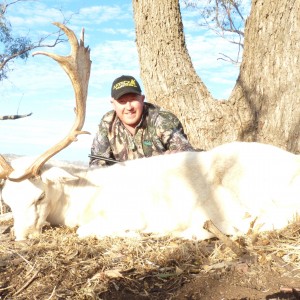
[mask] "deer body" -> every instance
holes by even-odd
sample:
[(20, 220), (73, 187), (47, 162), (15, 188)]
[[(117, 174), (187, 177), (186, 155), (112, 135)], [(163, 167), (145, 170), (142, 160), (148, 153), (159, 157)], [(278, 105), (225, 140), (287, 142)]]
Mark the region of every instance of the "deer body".
[[(108, 236), (122, 236), (137, 232), (151, 232), (163, 235), (170, 234), (187, 238), (195, 237), (199, 239), (207, 239), (212, 235), (202, 228), (205, 221), (212, 220), (224, 233), (232, 235), (243, 234), (249, 230), (251, 221), (257, 218), (256, 225), (262, 225), (261, 230), (268, 230), (282, 228), (287, 225), (300, 210), (300, 160), (298, 156), (270, 145), (237, 142), (222, 145), (206, 152), (187, 152), (130, 161), (105, 168), (79, 169), (68, 172), (61, 168), (46, 165), (39, 178), (19, 182), (7, 181), (2, 192), (3, 199), (12, 208), (16, 239), (23, 239), (33, 233), (40, 232), (45, 222), (55, 225), (79, 226), (77, 231), (80, 237), (93, 236), (99, 237)], [(14, 169), (21, 168), (20, 161), (13, 164)]]
[(236, 142), (223, 145), (206, 152), (188, 152), (159, 156), (120, 163), (112, 167), (91, 169), (71, 170), (47, 164), (49, 159), (75, 141), (79, 134), (88, 133), (82, 130), (84, 123), (91, 62), (89, 48), (84, 46), (84, 30), (79, 41), (73, 31), (62, 24), (55, 23), (68, 37), (71, 47), (71, 55), (61, 56), (45, 52), (37, 52), (53, 58), (66, 72), (72, 82), (76, 101), (75, 120), (68, 135), (33, 161), (27, 162), (23, 159), (14, 161), (11, 165), (0, 155), (0, 179), (6, 179), (2, 191), (3, 200), (10, 206), (13, 214), (16, 240), (25, 239), (31, 235), (40, 232), (45, 223), (78, 226), (78, 236), (117, 236), (138, 231), (171, 234), (186, 237), (209, 238), (210, 234), (202, 228), (204, 222), (210, 219), (226, 234), (236, 234), (248, 232), (250, 222), (257, 218), (256, 225), (262, 225), (261, 230), (285, 227), (300, 210), (300, 160), (298, 156), (270, 145)]

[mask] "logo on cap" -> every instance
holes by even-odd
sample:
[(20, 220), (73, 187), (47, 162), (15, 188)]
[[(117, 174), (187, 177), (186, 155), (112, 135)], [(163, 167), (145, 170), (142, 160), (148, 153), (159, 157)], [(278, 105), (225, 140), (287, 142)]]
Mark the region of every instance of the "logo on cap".
[(111, 94), (112, 98), (117, 99), (118, 99), (125, 94), (130, 93), (138, 94), (141, 95), (141, 89), (139, 85), (139, 84), (134, 77), (127, 75), (123, 75), (120, 77), (116, 78), (112, 84), (111, 90)]
[(117, 90), (124, 87), (136, 87), (136, 88), (138, 87), (135, 80), (133, 79), (132, 79), (129, 81), (127, 80), (116, 83), (113, 88), (115, 90)]

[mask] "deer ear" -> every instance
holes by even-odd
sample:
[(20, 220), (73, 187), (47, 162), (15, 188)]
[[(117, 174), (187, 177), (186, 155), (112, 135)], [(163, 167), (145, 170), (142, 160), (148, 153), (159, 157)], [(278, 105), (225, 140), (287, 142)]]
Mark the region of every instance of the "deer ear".
[(79, 178), (75, 176), (72, 175), (66, 171), (60, 168), (56, 167), (52, 167), (52, 168), (42, 172), (41, 177), (42, 181), (47, 184), (48, 183), (55, 183), (60, 182), (62, 183), (70, 181), (77, 181)]

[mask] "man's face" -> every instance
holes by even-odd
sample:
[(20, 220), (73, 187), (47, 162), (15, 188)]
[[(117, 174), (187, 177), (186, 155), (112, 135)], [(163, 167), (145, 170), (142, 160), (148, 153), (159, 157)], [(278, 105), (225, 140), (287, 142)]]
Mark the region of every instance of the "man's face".
[(133, 128), (137, 126), (141, 119), (143, 110), (144, 100), (144, 95), (140, 95), (132, 93), (129, 93), (124, 95), (117, 100), (113, 99), (112, 100), (113, 106), (116, 113), (119, 118), (124, 124)]

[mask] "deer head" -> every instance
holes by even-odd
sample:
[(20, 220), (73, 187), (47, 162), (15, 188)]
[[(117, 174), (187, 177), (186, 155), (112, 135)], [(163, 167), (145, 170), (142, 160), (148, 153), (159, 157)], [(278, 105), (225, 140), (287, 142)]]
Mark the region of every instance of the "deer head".
[(13, 169), (5, 159), (0, 154), (0, 178), (4, 179), (7, 178), (13, 181), (21, 181), (38, 175), (39, 171), (46, 162), (53, 156), (68, 146), (73, 142), (76, 141), (79, 134), (89, 134), (89, 132), (81, 131), (85, 120), (86, 104), (91, 64), (89, 47), (84, 47), (84, 28), (82, 31), (79, 43), (74, 32), (61, 23), (56, 22), (52, 23), (63, 30), (67, 36), (71, 47), (71, 53), (67, 56), (61, 56), (51, 53), (41, 51), (33, 53), (33, 55), (45, 55), (57, 61), (66, 72), (70, 79), (75, 93), (76, 105), (75, 112), (76, 116), (75, 121), (70, 131), (66, 137), (46, 151), (33, 162), (31, 166), (26, 169), (21, 175), (14, 176), (10, 176), (13, 170)]

